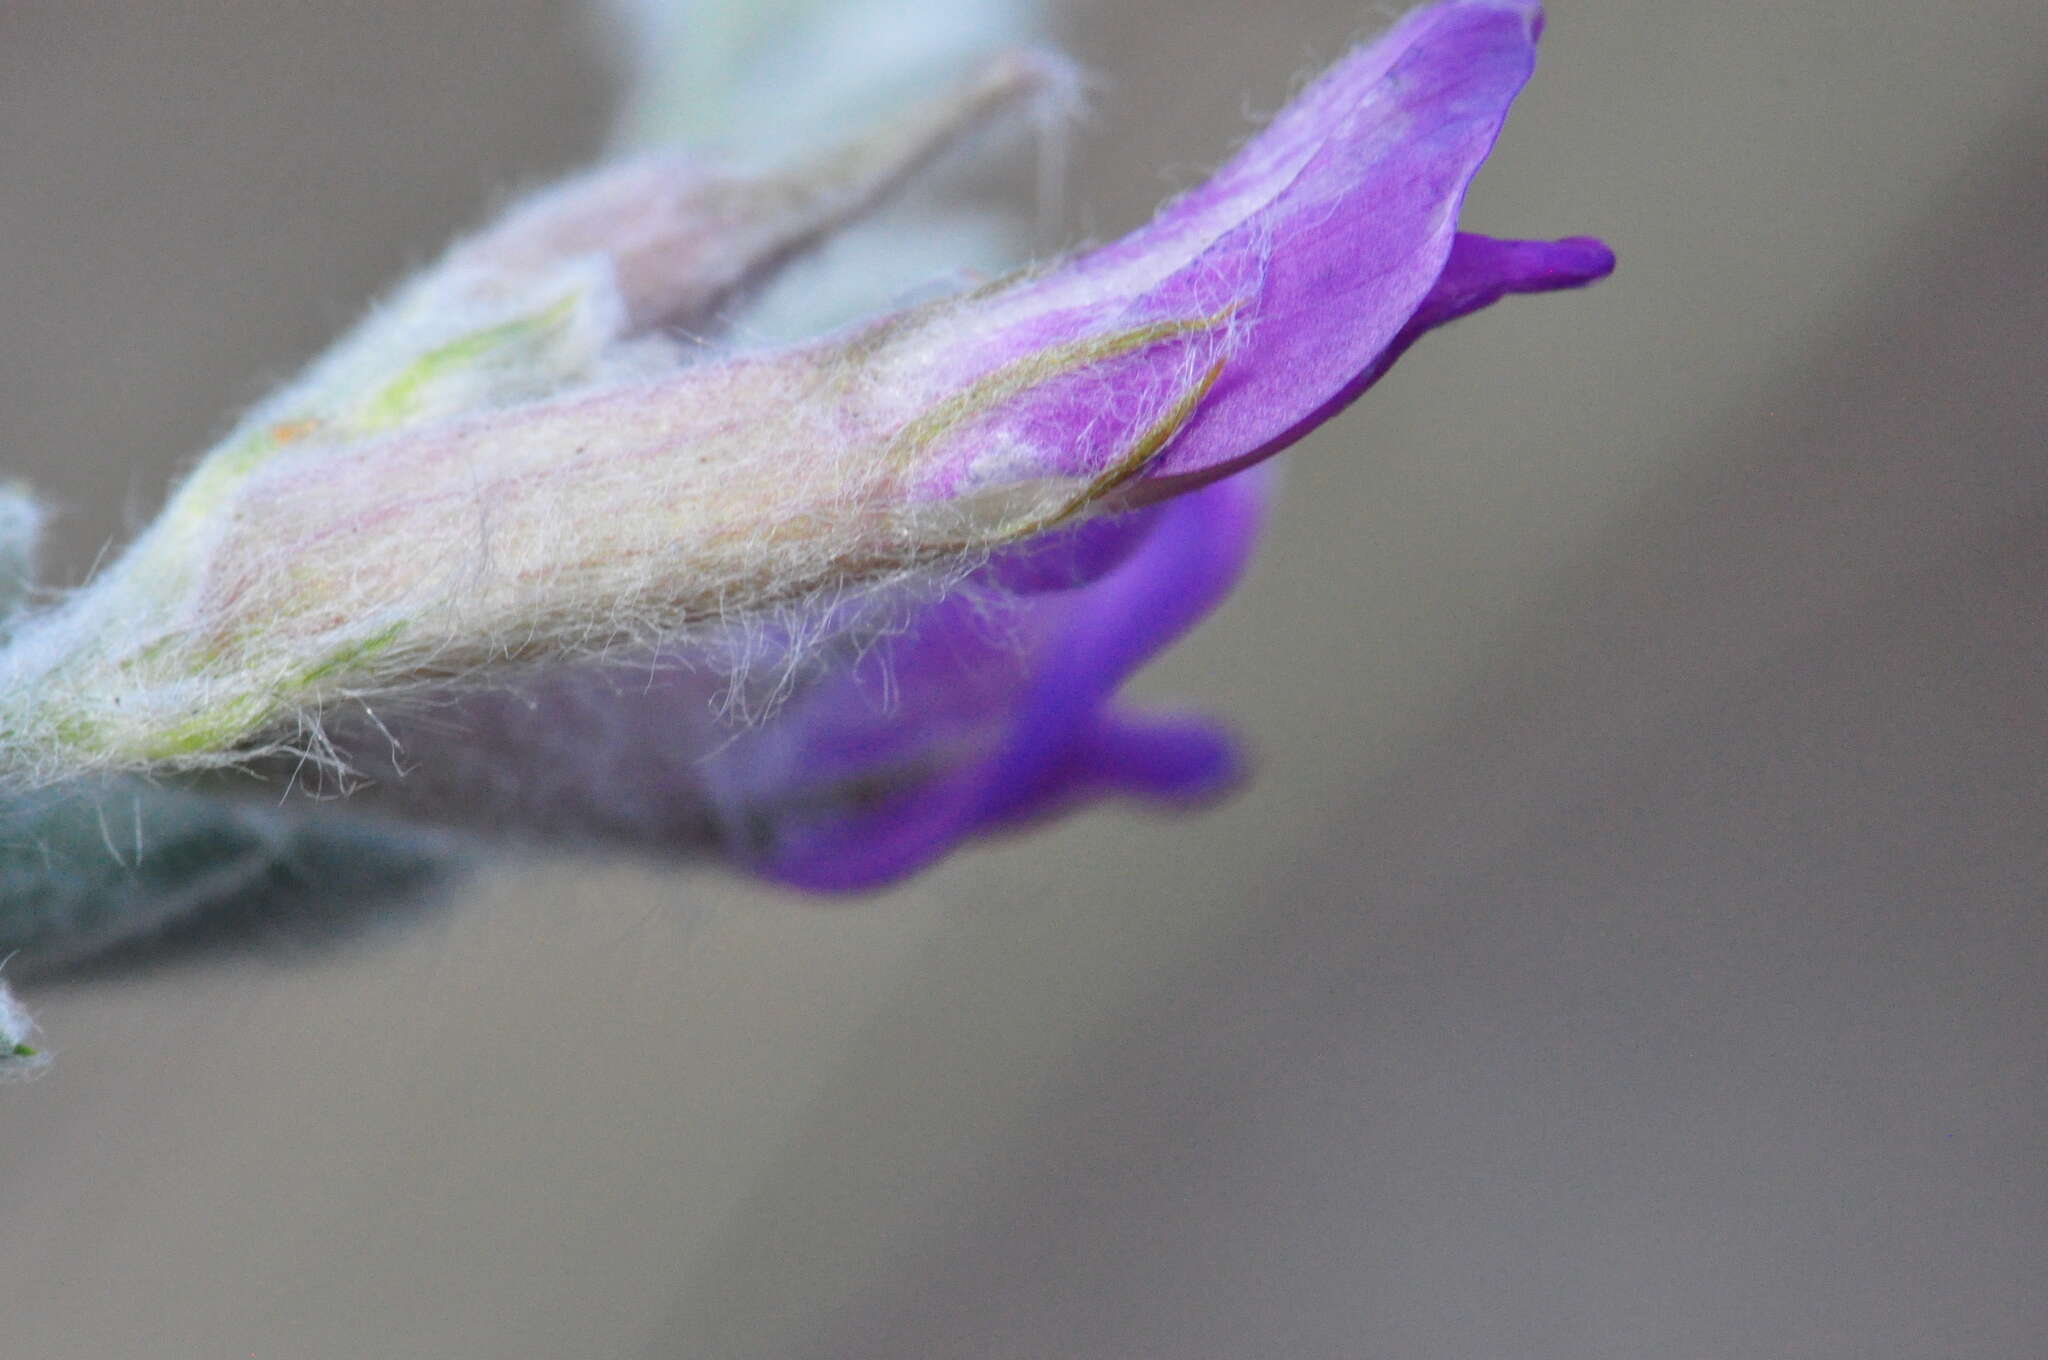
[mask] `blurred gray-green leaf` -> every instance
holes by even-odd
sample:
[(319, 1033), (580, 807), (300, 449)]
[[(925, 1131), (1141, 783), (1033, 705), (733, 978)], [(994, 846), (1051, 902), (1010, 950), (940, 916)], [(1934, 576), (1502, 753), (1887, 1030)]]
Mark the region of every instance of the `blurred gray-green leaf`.
[(19, 955), (20, 965), (37, 971), (70, 966), (116, 951), (133, 958), (198, 942), (304, 945), (352, 932), (433, 886), (450, 872), (454, 861), (441, 840), (346, 817), (290, 812), (129, 779), (88, 786), (75, 784), (14, 797), (0, 804), (0, 956)]

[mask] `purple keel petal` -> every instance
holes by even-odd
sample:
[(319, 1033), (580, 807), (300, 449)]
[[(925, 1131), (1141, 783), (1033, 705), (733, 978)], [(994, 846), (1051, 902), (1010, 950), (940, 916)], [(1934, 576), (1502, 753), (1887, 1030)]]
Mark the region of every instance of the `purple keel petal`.
[(1284, 449), (1342, 411), (1381, 378), (1417, 339), (1428, 331), (1485, 308), (1511, 294), (1546, 292), (1581, 287), (1607, 277), (1615, 267), (1615, 256), (1605, 244), (1592, 238), (1569, 238), (1555, 242), (1501, 240), (1470, 233), (1458, 233), (1445, 268), (1417, 311), (1373, 362), (1307, 416), (1234, 462), (1242, 464), (1254, 463)]
[(1208, 801), (1234, 789), (1244, 775), (1238, 744), (1215, 722), (1201, 717), (1130, 714), (1112, 708), (1101, 713), (1040, 784), (1036, 794), (1013, 802), (999, 821), (1006, 828), (1053, 818), (1097, 797), (1120, 794), (1163, 803), (1186, 805)]

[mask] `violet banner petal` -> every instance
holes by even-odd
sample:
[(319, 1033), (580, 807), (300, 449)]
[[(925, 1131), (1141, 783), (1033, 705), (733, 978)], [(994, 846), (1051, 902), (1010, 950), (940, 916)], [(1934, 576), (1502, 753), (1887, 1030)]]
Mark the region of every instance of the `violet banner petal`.
[[(1572, 286), (1603, 274), (1613, 261), (1598, 242), (1472, 244), (1459, 256), (1457, 218), (1469, 183), (1491, 150), (1514, 99), (1532, 72), (1543, 15), (1534, 0), (1453, 0), (1419, 10), (1321, 76), (1210, 180), (1164, 208), (1149, 226), (1040, 275), (975, 296), (885, 332), (876, 366), (956, 391), (1003, 390), (1002, 378), (1038, 363), (1042, 372), (944, 430), (907, 486), (913, 497), (961, 503), (990, 489), (1046, 478), (1109, 479), (1094, 494), (1106, 506), (1146, 503), (1190, 489), (1270, 456), (1359, 395), (1420, 332), (1510, 292)], [(1136, 449), (1148, 461), (1134, 482), (1117, 471)], [(1055, 353), (1086, 357), (1048, 364)]]
[[(1266, 170), (1271, 196), (1159, 291), (1210, 267), (1213, 258), (1256, 248), (1265, 262), (1258, 290), (1242, 319), (1245, 337), (1213, 389), (1148, 475), (1148, 493), (1224, 473), (1278, 450), (1281, 435), (1306, 431), (1306, 416), (1330, 413), (1332, 399), (1374, 367), (1416, 316), (1447, 267), (1465, 189), (1494, 144), (1512, 101), (1532, 72), (1541, 11), (1534, 3), (1443, 4), (1421, 12), (1323, 77), (1281, 121), (1291, 154), (1274, 164), (1255, 141), (1246, 153)], [(1319, 117), (1325, 130), (1319, 140), (1304, 134)], [(1247, 178), (1226, 167), (1225, 183)]]

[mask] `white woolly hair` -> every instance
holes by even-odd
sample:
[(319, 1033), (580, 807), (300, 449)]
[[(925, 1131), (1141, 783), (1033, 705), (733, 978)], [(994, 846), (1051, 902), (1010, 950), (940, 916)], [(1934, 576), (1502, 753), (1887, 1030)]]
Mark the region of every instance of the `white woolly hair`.
[[(99, 771), (210, 768), (286, 753), (342, 769), (323, 719), (338, 704), (368, 712), (570, 661), (683, 656), (737, 674), (773, 656), (781, 680), (725, 688), (737, 716), (758, 714), (799, 675), (818, 638), (887, 625), (876, 603), (955, 582), (993, 547), (1039, 531), (1085, 507), (1111, 483), (1040, 474), (1061, 452), (985, 419), (1030, 387), (1201, 326), (1091, 339), (1063, 357), (1028, 355), (991, 373), (949, 373), (945, 359), (1055, 309), (1119, 308), (1130, 279), (1034, 292), (1029, 282), (929, 305), (812, 347), (700, 363), (659, 329), (679, 316), (700, 321), (830, 226), (857, 213), (958, 136), (1062, 86), (1065, 68), (1041, 57), (1010, 57), (936, 102), (796, 170), (745, 176), (653, 161), (598, 172), (524, 205), (402, 291), (299, 383), (263, 404), (184, 483), (161, 518), (96, 582), (21, 626), (0, 659), (0, 775), (22, 784)], [(1214, 336), (1143, 390), (1114, 393), (1154, 428), (1136, 443), (1154, 454), (1233, 338), (1228, 320), (1207, 319)], [(917, 479), (961, 453), (974, 445), (953, 495), (918, 494)]]

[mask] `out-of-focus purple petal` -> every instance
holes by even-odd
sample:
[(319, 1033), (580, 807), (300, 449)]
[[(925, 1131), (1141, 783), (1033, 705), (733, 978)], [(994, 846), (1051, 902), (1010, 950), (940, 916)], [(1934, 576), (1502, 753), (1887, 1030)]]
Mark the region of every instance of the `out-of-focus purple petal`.
[(1238, 745), (1216, 721), (1198, 716), (1132, 714), (1113, 707), (1100, 713), (1031, 796), (1014, 802), (999, 820), (1002, 827), (1017, 826), (1061, 815), (1076, 805), (1105, 795), (1122, 794), (1162, 803), (1189, 804), (1207, 801), (1233, 789), (1244, 774)]
[(1262, 518), (1264, 478), (1243, 478), (1164, 506), (1154, 532), (1124, 566), (1081, 594), (1049, 646), (1048, 664), (1038, 673), (1012, 727), (1010, 744), (991, 771), (985, 815), (999, 819), (1020, 804), (1043, 795), (1045, 785), (1056, 776), (1066, 743), (1083, 730), (1125, 679), (1213, 610), (1230, 591), (1248, 565)]
[(1156, 527), (1159, 517), (1140, 512), (1094, 517), (999, 552), (983, 571), (984, 582), (1018, 594), (1069, 589), (1092, 582), (1127, 558)]
[[(758, 786), (737, 799), (755, 843), (738, 848), (757, 871), (808, 890), (841, 891), (873, 887), (915, 871), (982, 830), (1031, 819), (1089, 797), (1121, 792), (1176, 801), (1214, 796), (1237, 771), (1236, 755), (1220, 731), (1184, 720), (1154, 723), (1108, 711), (1109, 699), (1131, 673), (1219, 604), (1247, 565), (1262, 513), (1263, 477), (1241, 477), (1139, 514), (1155, 520), (1129, 557), (1088, 586), (1024, 598), (1008, 626), (974, 618), (961, 595), (940, 603), (886, 656), (900, 694), (894, 710), (876, 710), (858, 667), (830, 680), (777, 720), (783, 731), (804, 734), (797, 785), (823, 801), (777, 808)], [(761, 749), (737, 742), (732, 750), (734, 778), (759, 777)], [(981, 705), (980, 722), (957, 723), (927, 701), (973, 695), (962, 710)], [(1013, 687), (998, 703), (988, 689), (994, 676)], [(847, 776), (832, 797), (835, 763)]]

